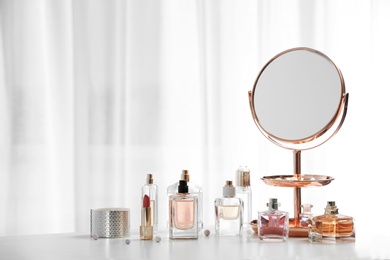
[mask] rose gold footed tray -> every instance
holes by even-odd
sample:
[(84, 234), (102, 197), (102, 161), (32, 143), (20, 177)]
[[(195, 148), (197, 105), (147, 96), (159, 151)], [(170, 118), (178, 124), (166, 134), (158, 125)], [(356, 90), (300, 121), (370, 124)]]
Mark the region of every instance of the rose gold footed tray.
[(292, 175), (275, 175), (273, 176), (264, 176), (264, 177), (260, 179), (263, 180), (266, 184), (274, 186), (283, 187), (293, 187), (297, 188), (304, 187), (318, 187), (328, 185), (332, 180), (333, 182), (334, 178), (330, 176), (322, 175), (300, 175), (300, 176), (299, 180), (296, 176)]

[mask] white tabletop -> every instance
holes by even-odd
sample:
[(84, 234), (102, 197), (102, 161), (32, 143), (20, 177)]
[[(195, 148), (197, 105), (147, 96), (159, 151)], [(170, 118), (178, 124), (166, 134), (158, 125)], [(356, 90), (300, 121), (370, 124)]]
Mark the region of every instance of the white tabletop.
[(213, 233), (207, 238), (202, 232), (198, 240), (170, 240), (167, 236), (167, 232), (160, 232), (161, 242), (140, 240), (137, 232), (132, 232), (130, 239), (130, 244), (125, 244), (126, 238), (92, 240), (88, 234), (76, 234), (78, 233), (0, 237), (0, 260), (27, 259), (59, 259), (63, 260), (68, 259), (156, 259), (235, 259), (314, 259), (390, 259), (390, 237), (382, 237), (366, 235), (357, 236), (356, 243), (340, 244), (312, 244), (305, 238), (289, 238), (287, 242), (280, 242), (276, 243), (262, 242), (254, 236), (246, 235), (239, 237), (223, 237), (217, 238)]

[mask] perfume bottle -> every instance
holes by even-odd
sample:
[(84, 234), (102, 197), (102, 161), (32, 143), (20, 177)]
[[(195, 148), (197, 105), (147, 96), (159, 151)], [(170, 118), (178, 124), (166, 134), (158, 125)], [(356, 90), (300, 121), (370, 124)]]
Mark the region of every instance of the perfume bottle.
[(141, 198), (142, 204), (144, 201), (144, 196), (146, 195), (149, 197), (150, 201), (150, 205), (152, 213), (152, 220), (153, 232), (156, 234), (158, 231), (158, 187), (157, 185), (153, 183), (153, 175), (151, 174), (147, 174), (146, 177), (146, 184), (141, 187)]
[(243, 202), (243, 227), (245, 228), (249, 227), (249, 224), (252, 219), (252, 192), (250, 184), (250, 169), (245, 166), (239, 166), (239, 167), (236, 172), (236, 197), (240, 198)]
[(189, 188), (185, 180), (180, 180), (179, 183), (178, 189), (176, 194), (169, 197), (169, 221), (170, 225), (169, 230), (169, 235), (170, 239), (198, 239), (198, 196), (189, 193)]
[(355, 236), (354, 221), (352, 217), (339, 214), (338, 209), (334, 201), (328, 201), (325, 209), (325, 213), (322, 215), (314, 217), (312, 221), (313, 223), (311, 228), (309, 231), (309, 240), (312, 242), (328, 243), (351, 242), (355, 242)]
[(270, 198), (267, 204), (269, 210), (258, 212), (258, 235), (260, 240), (279, 241), (286, 241), (288, 237), (289, 231), (289, 220), (288, 213), (283, 211), (279, 211), (278, 208), (280, 204), (276, 198)]
[(242, 219), (243, 211), (243, 203), (241, 199), (236, 197), (236, 190), (234, 186), (232, 181), (227, 181), (223, 189), (223, 197), (215, 199), (215, 230), (217, 236), (232, 236), (236, 235), (240, 236), (242, 234), (243, 218)]
[[(198, 229), (199, 231), (204, 228), (203, 227), (203, 190), (202, 186), (195, 184), (194, 183), (190, 181), (190, 175), (188, 170), (182, 170), (181, 179), (179, 180), (185, 180), (187, 183), (190, 195), (197, 196), (198, 200)], [(177, 191), (179, 186), (179, 182), (177, 182), (167, 187), (167, 197), (169, 201), (170, 196), (174, 195)], [(169, 224), (168, 222), (168, 226), (169, 228)]]
[(311, 208), (314, 206), (311, 204), (303, 204), (301, 205), (302, 211), (302, 213), (300, 213), (299, 218), (301, 227), (307, 227), (311, 226), (312, 222), (312, 218), (313, 216), (311, 212)]

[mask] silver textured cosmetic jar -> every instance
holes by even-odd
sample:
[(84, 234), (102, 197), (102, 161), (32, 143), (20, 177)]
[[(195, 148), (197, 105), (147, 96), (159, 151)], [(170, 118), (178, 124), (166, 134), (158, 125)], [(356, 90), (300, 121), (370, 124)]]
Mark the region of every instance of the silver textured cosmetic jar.
[(101, 208), (97, 209), (91, 209), (90, 214), (90, 236), (97, 236), (100, 238), (121, 238), (130, 236), (130, 209), (126, 208)]

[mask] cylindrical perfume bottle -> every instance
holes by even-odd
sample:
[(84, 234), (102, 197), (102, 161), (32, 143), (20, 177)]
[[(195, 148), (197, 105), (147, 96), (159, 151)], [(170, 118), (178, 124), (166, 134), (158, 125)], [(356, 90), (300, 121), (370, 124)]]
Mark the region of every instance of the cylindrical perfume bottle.
[(189, 193), (189, 188), (185, 180), (180, 180), (177, 192), (175, 195), (171, 195), (169, 199), (169, 221), (170, 225), (169, 230), (169, 235), (170, 239), (198, 239), (198, 196)]
[(243, 203), (241, 199), (236, 197), (236, 190), (234, 186), (232, 181), (227, 181), (223, 189), (223, 197), (215, 199), (215, 229), (217, 236), (240, 236), (242, 233), (243, 217), (242, 219), (243, 209)]
[(236, 172), (236, 197), (240, 198), (243, 202), (243, 227), (245, 228), (249, 227), (249, 224), (252, 219), (252, 192), (250, 182), (250, 169), (245, 166), (239, 166), (239, 167)]
[[(190, 175), (188, 170), (182, 170), (182, 172), (180, 180), (185, 180), (187, 183), (188, 188), (191, 195), (199, 197), (198, 198), (198, 228), (199, 230), (203, 229), (203, 187), (190, 181)], [(167, 194), (168, 202), (170, 197), (170, 196), (175, 195), (177, 192), (179, 186), (179, 182), (178, 182), (171, 184), (167, 189)], [(169, 223), (168, 226), (169, 228)]]
[(317, 216), (312, 219), (313, 224), (309, 232), (309, 240), (312, 242), (327, 243), (350, 242), (355, 242), (355, 234), (354, 221), (352, 217), (339, 214), (338, 209), (334, 201), (328, 201), (323, 215)]
[(283, 211), (279, 211), (278, 208), (280, 204), (276, 198), (270, 198), (268, 204), (267, 202), (268, 210), (266, 211), (262, 211), (258, 212), (258, 235), (260, 240), (281, 241), (286, 241), (288, 237), (289, 231), (289, 220), (288, 213)]
[(141, 187), (141, 203), (145, 202), (144, 201), (144, 196), (146, 195), (149, 197), (150, 201), (150, 207), (152, 211), (152, 218), (153, 232), (155, 235), (158, 231), (158, 187), (157, 185), (153, 183), (153, 175), (151, 174), (147, 174), (146, 177), (146, 184)]

